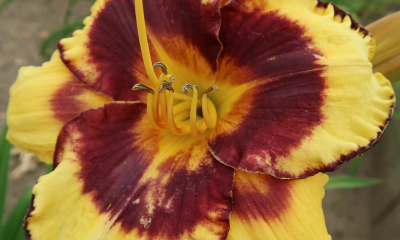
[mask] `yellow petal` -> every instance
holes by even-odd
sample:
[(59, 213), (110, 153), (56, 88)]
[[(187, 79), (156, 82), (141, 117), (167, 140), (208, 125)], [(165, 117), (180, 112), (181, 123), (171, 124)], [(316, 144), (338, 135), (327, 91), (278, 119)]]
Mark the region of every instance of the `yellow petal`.
[(366, 27), (374, 37), (376, 40), (376, 52), (372, 62), (374, 66), (374, 72), (379, 72), (386, 76), (391, 82), (395, 82), (400, 81), (400, 28), (399, 24), (400, 20), (400, 11), (383, 18), (371, 24)]
[(57, 51), (53, 55), (50, 61), (45, 63), (40, 67), (24, 67), (20, 69), (17, 80), (10, 89), (10, 98), (7, 113), (7, 121), (9, 128), (7, 139), (16, 146), (27, 152), (34, 153), (43, 161), (48, 164), (52, 163), (57, 137), (60, 130), (66, 121), (70, 120), (84, 110), (101, 106), (112, 100), (95, 92), (77, 81), (62, 62)]
[(188, 136), (177, 136), (165, 131), (160, 132), (152, 128), (146, 115), (146, 106), (142, 103), (113, 102), (97, 109), (91, 109), (65, 124), (59, 135), (55, 157), (55, 171), (40, 178), (37, 185), (33, 188), (34, 202), (26, 221), (28, 230), (34, 240), (62, 240), (79, 239), (118, 240), (122, 239), (151, 240), (155, 239), (174, 240), (186, 239), (197, 240), (203, 239), (212, 240), (225, 239), (229, 229), (229, 218), (232, 207), (232, 191), (234, 170), (216, 161), (208, 151), (204, 140), (195, 139)]
[(331, 238), (326, 229), (322, 207), (322, 199), (324, 196), (324, 186), (328, 180), (327, 175), (321, 173), (305, 179), (297, 180), (282, 180), (267, 175), (246, 173), (241, 171), (236, 171), (235, 175), (233, 195), (234, 199), (233, 211), (230, 220), (230, 224), (231, 228), (227, 240), (330, 240)]
[(365, 29), (344, 12), (333, 5), (311, 0), (236, 0), (228, 3), (220, 9), (222, 18), (220, 36), (223, 47), (219, 61), (219, 72), (216, 84), (221, 91), (209, 96), (218, 109), (219, 120), (209, 142), (210, 150), (217, 159), (234, 168), (255, 173), (265, 173), (284, 178), (301, 178), (314, 175), (318, 172), (332, 171), (345, 161), (349, 160), (370, 148), (380, 136), (390, 120), (394, 105), (394, 92), (389, 81), (379, 74), (373, 74), (371, 60), (374, 50), (374, 41)]

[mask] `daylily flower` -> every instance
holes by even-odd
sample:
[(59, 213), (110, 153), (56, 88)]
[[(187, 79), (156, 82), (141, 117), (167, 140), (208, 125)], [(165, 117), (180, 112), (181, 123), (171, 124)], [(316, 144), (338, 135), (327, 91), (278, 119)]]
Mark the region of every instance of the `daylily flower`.
[(380, 72), (386, 76), (392, 82), (396, 82), (400, 81), (400, 28), (399, 24), (400, 20), (400, 11), (399, 11), (376, 21), (366, 27), (372, 34), (376, 40), (377, 44), (376, 49), (376, 53), (372, 61), (374, 68), (374, 72)]
[(327, 176), (320, 172), (333, 171), (342, 163), (362, 153), (374, 144), (388, 124), (394, 105), (394, 93), (389, 81), (379, 73), (373, 74), (371, 60), (374, 54), (374, 38), (346, 13), (332, 5), (313, 0), (234, 0), (221, 2), (217, 0), (165, 1), (146, 0), (143, 7), (141, 0), (98, 0), (92, 8), (92, 15), (86, 19), (84, 29), (63, 40), (49, 62), (38, 68), (30, 67), (22, 68), (12, 89), (8, 112), (9, 140), (22, 149), (36, 154), (48, 164), (54, 156), (54, 171), (41, 177), (33, 190), (34, 198), (25, 223), (29, 239), (269, 239), (330, 239), (325, 226), (321, 205)]

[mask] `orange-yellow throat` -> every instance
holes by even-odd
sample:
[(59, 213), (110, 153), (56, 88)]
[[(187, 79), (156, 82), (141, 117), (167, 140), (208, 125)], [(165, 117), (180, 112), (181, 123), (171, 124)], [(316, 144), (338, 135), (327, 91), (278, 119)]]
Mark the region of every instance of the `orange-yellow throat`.
[[(212, 86), (202, 92), (202, 96), (199, 100), (198, 87), (187, 82), (181, 89), (186, 94), (190, 93), (189, 89), (192, 89), (192, 97), (174, 92), (173, 84), (175, 77), (167, 72), (167, 67), (161, 63), (152, 64), (146, 30), (143, 6), (142, 0), (135, 0), (135, 8), (138, 33), (141, 51), (147, 75), (155, 88), (155, 90), (142, 84), (137, 84), (131, 89), (136, 90), (142, 90), (148, 92), (147, 101), (147, 113), (151, 124), (158, 129), (170, 129), (174, 134), (183, 135), (190, 134), (195, 137), (200, 136), (208, 130), (215, 128), (217, 121), (217, 111), (215, 106), (211, 100), (207, 97), (209, 92), (214, 90), (218, 91), (217, 86)], [(161, 68), (162, 72), (158, 78), (154, 70), (155, 66)]]

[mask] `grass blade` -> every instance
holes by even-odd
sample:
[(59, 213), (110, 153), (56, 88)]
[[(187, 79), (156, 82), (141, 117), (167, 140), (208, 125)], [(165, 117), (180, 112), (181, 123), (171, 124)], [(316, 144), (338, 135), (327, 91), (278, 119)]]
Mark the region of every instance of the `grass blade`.
[(351, 177), (355, 177), (355, 176), (358, 171), (360, 163), (360, 157), (355, 157), (355, 158), (351, 160), (351, 168), (350, 175)]
[(51, 172), (53, 168), (53, 164), (48, 164), (46, 168), (46, 174), (47, 174)]
[(21, 234), (23, 240), (24, 238), (23, 221), (32, 198), (32, 186), (25, 191), (16, 204), (12, 210), (9, 217), (4, 225), (3, 238), (1, 239), (14, 239), (16, 240), (21, 239)]
[[(11, 144), (6, 140), (6, 135), (8, 130), (8, 126), (6, 125), (3, 130), (0, 140), (0, 223), (2, 223), (3, 216), (7, 190), (8, 171), (9, 165), (9, 157), (11, 148)], [(3, 228), (0, 228), (0, 237), (2, 233)]]
[(394, 111), (393, 114), (392, 118), (393, 117), (395, 119), (396, 119), (400, 120), (400, 113), (396, 111)]
[(366, 187), (376, 185), (381, 183), (381, 179), (367, 178), (350, 177), (346, 176), (332, 176), (334, 177), (330, 177), (329, 182), (326, 184), (325, 189), (348, 189)]

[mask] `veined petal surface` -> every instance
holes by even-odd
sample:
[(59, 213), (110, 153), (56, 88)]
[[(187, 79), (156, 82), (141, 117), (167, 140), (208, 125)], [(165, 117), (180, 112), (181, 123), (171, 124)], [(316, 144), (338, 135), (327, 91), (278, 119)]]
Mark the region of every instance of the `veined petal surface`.
[[(134, 2), (133, 0), (99, 0), (92, 6), (92, 15), (84, 21), (85, 26), (83, 30), (76, 31), (72, 37), (61, 41), (59, 47), (62, 53), (62, 57), (65, 63), (78, 79), (97, 91), (101, 92), (117, 100), (143, 100), (146, 95), (142, 91), (132, 95), (131, 89), (134, 84), (141, 83), (154, 88), (148, 78), (144, 66), (138, 38)], [(168, 0), (164, 1), (148, 0), (143, 2), (145, 17), (151, 55), (153, 63), (162, 62), (167, 66), (168, 72), (176, 76), (174, 87), (180, 89), (183, 84), (190, 82), (197, 84), (200, 88), (206, 88), (213, 84), (215, 80), (217, 65), (217, 60), (221, 47), (217, 36), (220, 24), (219, 0), (203, 1), (198, 0), (192, 1), (187, 0), (179, 1)]]
[(214, 156), (224, 163), (237, 169), (255, 173), (266, 173), (283, 178), (301, 178), (313, 175), (318, 172), (333, 171), (343, 162), (360, 154), (371, 146), (379, 137), (390, 119), (394, 105), (394, 93), (389, 81), (380, 74), (373, 74), (370, 61), (374, 51), (374, 41), (368, 33), (348, 15), (331, 4), (326, 4), (313, 0), (254, 0), (250, 1), (232, 0), (221, 8), (222, 19), (220, 37), (223, 48), (219, 61), (219, 73), (216, 83), (223, 94), (215, 94), (213, 100), (217, 107), (220, 115), (219, 123), (209, 142), (209, 147)]
[(321, 173), (305, 179), (295, 180), (283, 180), (264, 174), (253, 174), (240, 171), (236, 171), (235, 176), (233, 193), (234, 199), (233, 210), (230, 220), (231, 228), (228, 236), (228, 240), (245, 240), (243, 239), (259, 240), (330, 240), (331, 238), (326, 229), (324, 217), (322, 209), (322, 199), (324, 196), (324, 186), (328, 180), (328, 176)]
[(110, 103), (101, 108), (86, 111), (63, 127), (59, 136), (55, 158), (56, 167), (54, 171), (40, 178), (33, 190), (34, 198), (33, 207), (26, 220), (28, 231), (32, 240), (89, 239), (225, 239), (229, 229), (229, 217), (232, 207), (233, 169), (216, 161), (208, 151), (204, 139), (200, 141), (189, 137), (172, 135), (169, 131), (157, 132), (150, 125), (147, 118), (144, 103)]
[(7, 138), (11, 143), (25, 151), (35, 153), (40, 159), (48, 164), (52, 163), (58, 134), (65, 122), (80, 114), (84, 110), (101, 106), (112, 100), (107, 97), (97, 93), (77, 81), (74, 77), (61, 61), (58, 51), (56, 51), (49, 62), (44, 63), (41, 67), (24, 67), (20, 69), (17, 79), (10, 90), (10, 98), (7, 113), (7, 122), (9, 127)]

